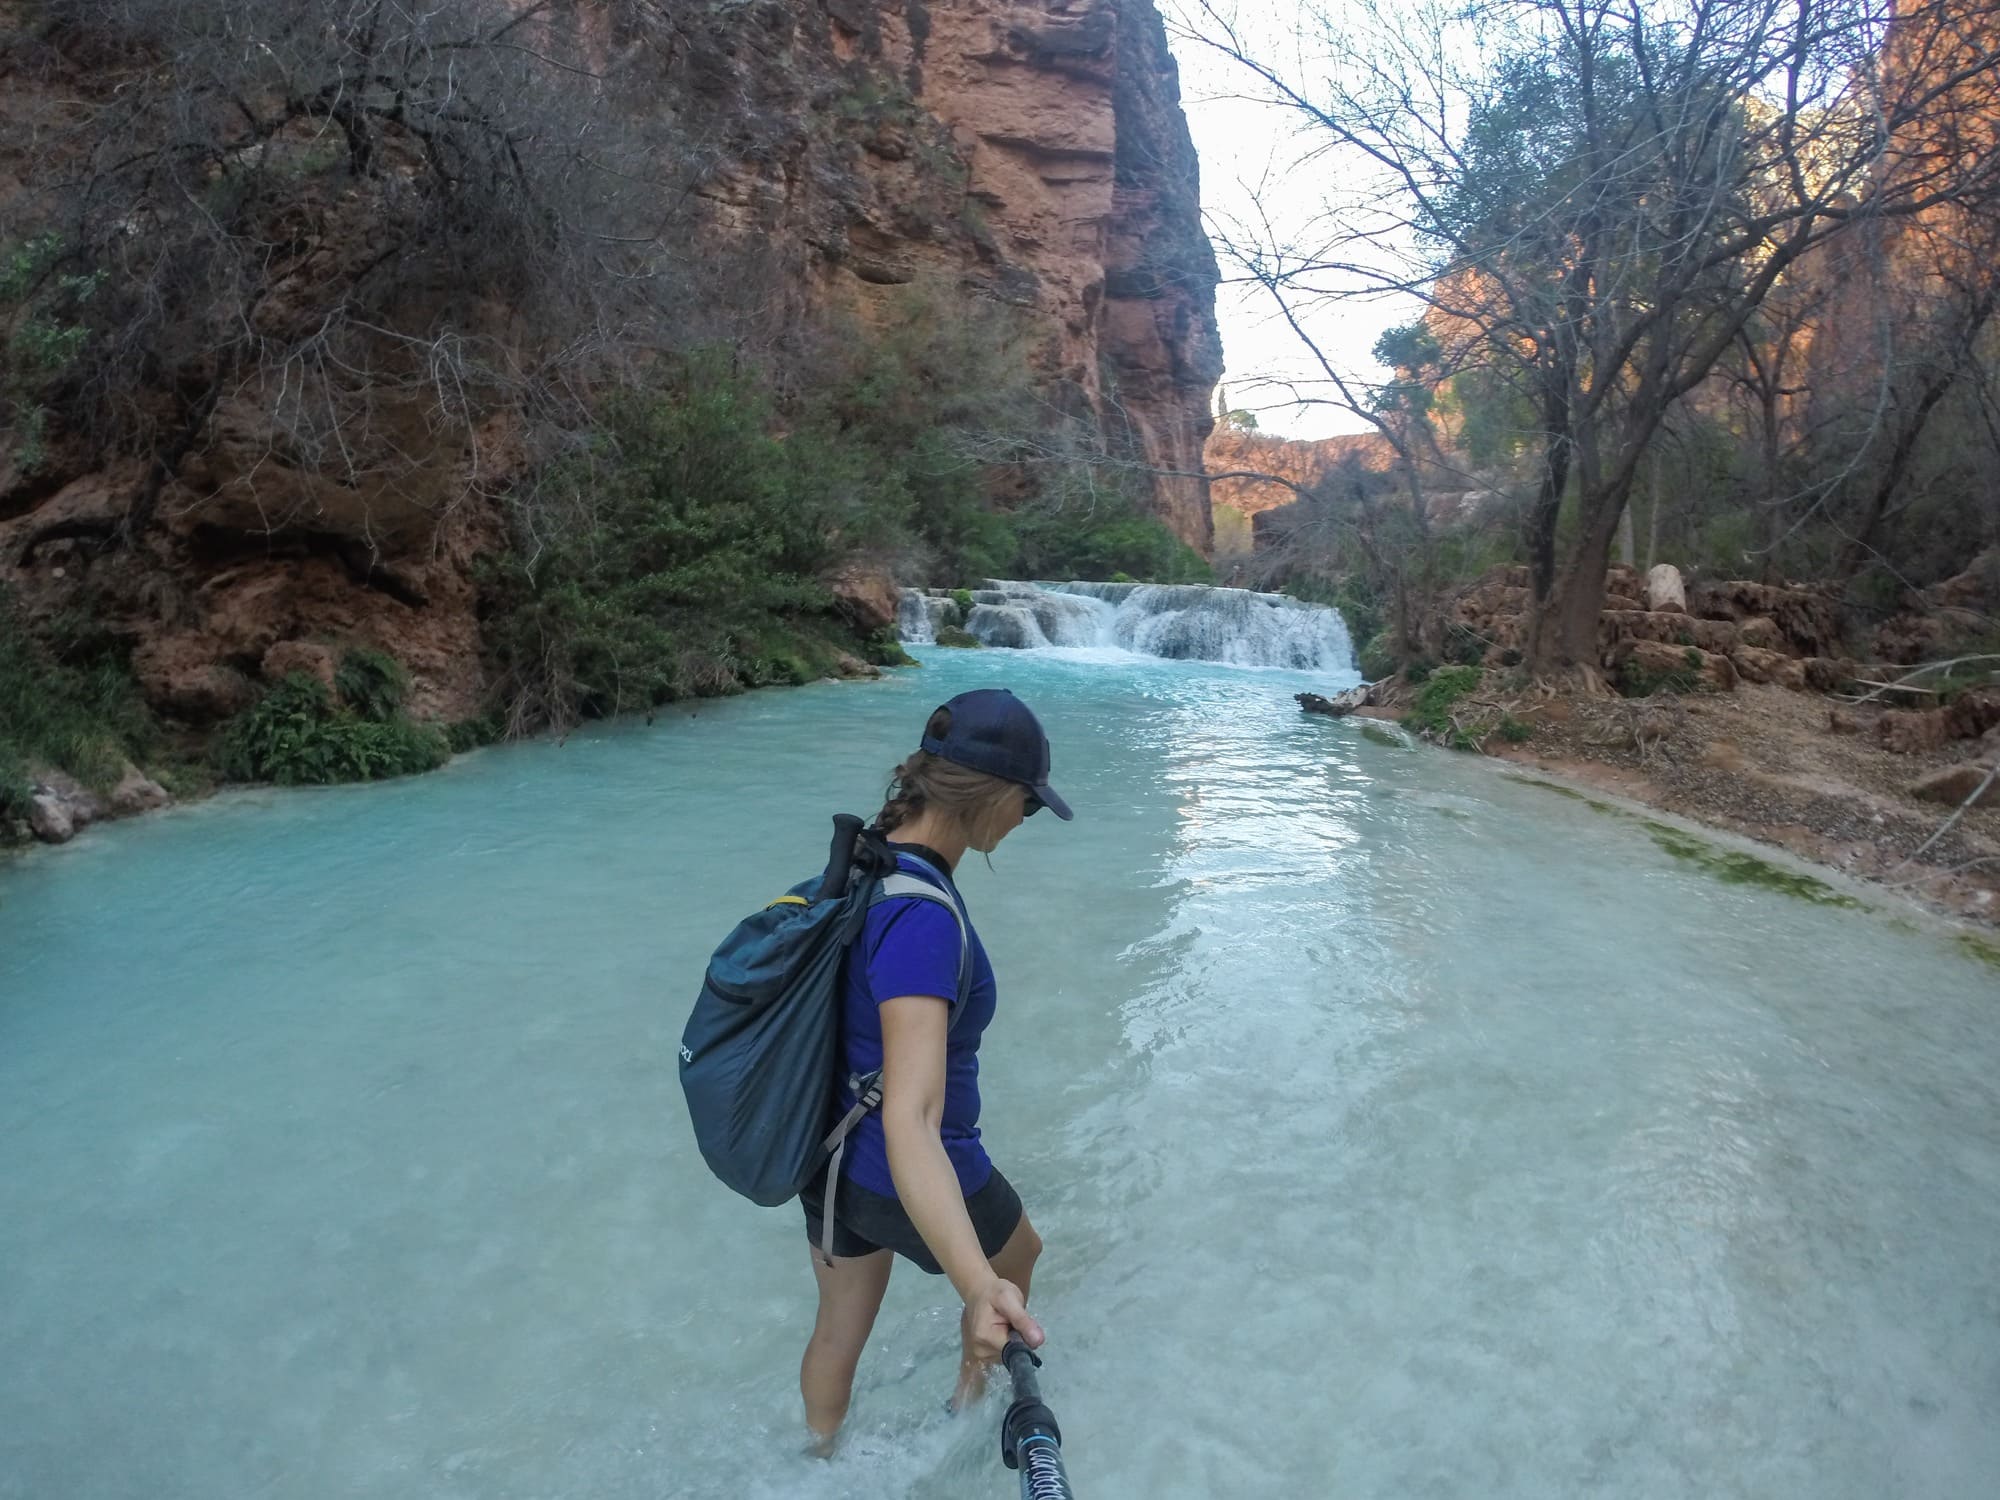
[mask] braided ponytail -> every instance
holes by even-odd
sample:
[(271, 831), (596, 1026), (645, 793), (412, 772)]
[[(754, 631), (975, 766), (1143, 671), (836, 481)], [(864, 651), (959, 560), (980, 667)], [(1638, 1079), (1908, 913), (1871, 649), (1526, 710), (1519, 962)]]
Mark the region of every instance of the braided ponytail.
[[(932, 809), (961, 825), (973, 847), (986, 847), (996, 840), (985, 838), (995, 820), (1018, 807), (1022, 791), (1018, 784), (964, 767), (920, 748), (895, 767), (883, 806), (874, 819), (874, 826), (888, 834)], [(942, 739), (950, 732), (951, 711), (941, 707), (933, 713), (925, 728), (926, 738)]]

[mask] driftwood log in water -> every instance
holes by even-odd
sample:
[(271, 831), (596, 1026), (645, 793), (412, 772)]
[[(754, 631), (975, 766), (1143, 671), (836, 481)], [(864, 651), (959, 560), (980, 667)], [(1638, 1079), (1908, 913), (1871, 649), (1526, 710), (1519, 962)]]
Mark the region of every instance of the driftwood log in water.
[(1295, 694), (1295, 698), (1305, 712), (1319, 714), (1337, 718), (1350, 714), (1367, 703), (1372, 685), (1363, 684), (1329, 698), (1306, 692)]

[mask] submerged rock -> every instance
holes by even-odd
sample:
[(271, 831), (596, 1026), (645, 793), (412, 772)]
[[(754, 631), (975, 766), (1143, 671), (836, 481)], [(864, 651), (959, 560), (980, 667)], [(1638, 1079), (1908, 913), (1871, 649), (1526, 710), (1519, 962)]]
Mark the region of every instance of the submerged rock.
[(985, 646), (1012, 649), (1030, 649), (1047, 645), (1047, 641), (1029, 609), (1014, 603), (981, 603), (975, 605), (966, 626), (966, 631)]

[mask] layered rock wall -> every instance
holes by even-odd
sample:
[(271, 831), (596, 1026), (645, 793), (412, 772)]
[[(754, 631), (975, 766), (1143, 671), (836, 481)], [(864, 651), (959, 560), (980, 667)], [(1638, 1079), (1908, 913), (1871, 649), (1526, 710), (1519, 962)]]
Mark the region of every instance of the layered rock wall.
[[(820, 245), (831, 295), (867, 295), (843, 279), (874, 287), (941, 273), (964, 278), (972, 289), (1034, 311), (1041, 336), (1035, 359), (1058, 409), (1092, 415), (1114, 456), (1132, 461), (1136, 486), (1182, 539), (1205, 551), (1212, 539), (1201, 453), (1212, 426), (1208, 403), (1222, 366), (1213, 305), (1218, 269), (1200, 222), (1198, 165), (1179, 100), (1178, 75), (1154, 0), (824, 0), (834, 53), (859, 87), (882, 79), (906, 89), (919, 125), (872, 136), (862, 168), (868, 195), (850, 214), (843, 241)], [(947, 216), (935, 213), (939, 189), (961, 194)], [(934, 121), (945, 134), (925, 140), (925, 125)]]
[[(1199, 225), (1198, 174), (1162, 24), (1151, 0), (679, 0), (665, 8), (606, 7), (600, 35), (606, 70), (644, 78), (640, 105), (676, 159), (659, 170), (669, 259), (702, 266), (723, 295), (687, 308), (683, 338), (729, 333), (747, 321), (787, 330), (834, 310), (894, 318), (900, 289), (921, 282), (954, 314), (998, 304), (1023, 314), (1036, 378), (1051, 408), (1094, 427), (1113, 456), (1130, 460), (1134, 491), (1186, 541), (1206, 551), (1212, 532), (1201, 456), (1221, 357), (1214, 319), (1215, 260)], [(17, 435), (0, 432), (0, 579), (37, 612), (86, 605), (135, 644), (134, 662), (155, 705), (185, 723), (213, 722), (245, 704), (294, 642), (375, 644), (412, 667), (418, 711), (445, 718), (472, 712), (480, 696), (477, 557), (505, 543), (499, 497), (525, 471), (522, 414), (500, 398), (444, 400), (427, 358), (437, 342), (344, 391), (338, 444), (301, 442), (295, 359), (219, 372), (196, 364), (158, 380), (161, 440), (153, 454), (111, 458), (78, 436), (29, 459)], [(300, 165), (256, 317), (271, 346), (292, 349), (328, 310), (314, 295), (377, 257), (378, 215), (399, 174), (352, 177), (315, 165), (321, 142), (275, 136), (259, 150), (296, 152)], [(88, 154), (88, 128), (51, 132), (113, 102), (120, 78), (37, 31), (27, 10), (0, 0), (0, 219), (85, 155), (55, 162), (44, 142), (57, 138)], [(486, 304), (476, 331), (489, 350), (507, 347), (509, 312)]]

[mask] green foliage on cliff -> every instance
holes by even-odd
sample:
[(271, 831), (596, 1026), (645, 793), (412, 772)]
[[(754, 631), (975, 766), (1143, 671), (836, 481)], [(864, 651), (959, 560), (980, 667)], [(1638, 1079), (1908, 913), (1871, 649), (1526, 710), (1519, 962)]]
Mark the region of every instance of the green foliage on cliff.
[(1066, 579), (1108, 580), (1121, 573), (1139, 581), (1159, 583), (1212, 583), (1214, 574), (1206, 560), (1180, 540), (1158, 518), (1141, 513), (1133, 500), (1115, 493), (1064, 505), (1031, 508), (1006, 518), (1012, 528), (1016, 550), (1013, 565), (996, 576)]
[(0, 417), (19, 434), (14, 461), (21, 474), (35, 473), (44, 461), (49, 412), (44, 402), (47, 391), (82, 353), (91, 331), (79, 315), (103, 282), (103, 273), (76, 274), (58, 271), (66, 245), (59, 235), (45, 234), (0, 249), (0, 350)]
[(335, 674), (344, 704), (319, 680), (302, 672), (288, 675), (251, 707), (226, 724), (215, 749), (216, 768), (225, 779), (293, 785), (375, 780), (433, 770), (450, 758), (451, 748), (444, 731), (410, 721), (400, 709), (407, 678), (398, 664), (380, 652), (357, 649), (346, 654)]
[(341, 701), (364, 718), (377, 721), (387, 721), (401, 708), (409, 686), (408, 672), (392, 656), (373, 648), (355, 647), (345, 652), (334, 673), (334, 687)]
[(31, 625), (9, 592), (0, 587), (0, 821), (24, 812), (31, 771), (44, 767), (57, 769), (100, 791), (117, 782), (125, 762), (142, 760), (157, 742), (157, 729), (134, 685), (118, 642), (79, 615), (65, 612)]
[(816, 580), (829, 558), (829, 534), (873, 532), (880, 500), (867, 482), (869, 455), (822, 426), (779, 435), (773, 403), (756, 382), (711, 352), (680, 365), (655, 391), (618, 396), (603, 407), (599, 432), (577, 451), (551, 465), (515, 506), (515, 549), (486, 572), (486, 635), (510, 728), (517, 732), (650, 708), (669, 701), (816, 675), (811, 638), (836, 633), (829, 595)]
[[(906, 575), (1107, 577), (1118, 570), (1161, 582), (1207, 579), (1207, 564), (1118, 489), (1093, 480), (1090, 454), (1036, 400), (1012, 315), (918, 287), (895, 301), (896, 317), (873, 330), (847, 329), (781, 384), (773, 372), (730, 348), (711, 347), (656, 361), (643, 384), (600, 402), (592, 429), (513, 497), (514, 546), (482, 578), (484, 630), (502, 713), (514, 734), (652, 708), (670, 701), (823, 676), (840, 650), (894, 661), (837, 614), (823, 578), (855, 553), (896, 562)], [(991, 495), (1011, 485), (1012, 508), (996, 508)]]

